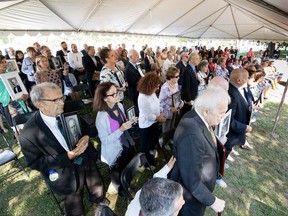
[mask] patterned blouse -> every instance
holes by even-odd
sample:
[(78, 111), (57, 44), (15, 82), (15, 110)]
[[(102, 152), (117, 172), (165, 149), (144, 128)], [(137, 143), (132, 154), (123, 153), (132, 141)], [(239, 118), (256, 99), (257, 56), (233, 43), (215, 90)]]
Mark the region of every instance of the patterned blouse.
[[(106, 65), (104, 65), (100, 73), (100, 83), (109, 82), (110, 82), (114, 83), (117, 88), (120, 88), (124, 86), (120, 83), (121, 79), (123, 81), (125, 81), (124, 79), (123, 72), (116, 67), (116, 71), (114, 72), (110, 69), (107, 68)], [(123, 101), (124, 99), (124, 94), (121, 90), (119, 93), (120, 100)], [(118, 77), (117, 77), (116, 73), (119, 74), (120, 78)]]
[(34, 76), (35, 76), (35, 80), (36, 84), (39, 84), (45, 82), (49, 82), (54, 83), (60, 87), (62, 90), (62, 82), (57, 71), (55, 70), (50, 70), (44, 71), (41, 72), (37, 71)]
[(215, 70), (215, 76), (220, 76), (226, 79), (229, 79), (229, 73), (227, 69), (225, 67), (224, 69), (219, 65), (218, 64)]

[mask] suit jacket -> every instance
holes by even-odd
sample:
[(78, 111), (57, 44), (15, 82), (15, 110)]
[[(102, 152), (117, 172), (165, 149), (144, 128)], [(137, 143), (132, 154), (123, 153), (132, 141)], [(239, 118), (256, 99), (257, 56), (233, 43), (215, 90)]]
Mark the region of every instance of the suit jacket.
[(227, 135), (227, 140), (226, 145), (242, 145), (245, 143), (246, 137), (245, 132), (246, 128), (249, 123), (250, 117), (249, 105), (248, 104), (235, 86), (230, 83), (229, 84), (229, 88), (228, 92), (231, 98), (231, 103), (229, 104), (228, 109), (232, 109), (231, 120), (229, 132)]
[(181, 99), (182, 99), (187, 102), (188, 102), (191, 100), (193, 100), (194, 101), (197, 96), (198, 92), (198, 88), (199, 82), (196, 76), (196, 71), (193, 71), (192, 67), (188, 64), (183, 73), (182, 80)]
[(101, 62), (99, 57), (97, 56), (95, 56), (96, 61), (97, 65), (97, 66), (95, 65), (93, 60), (92, 59), (89, 55), (84, 55), (82, 58), (82, 64), (85, 69), (86, 73), (87, 80), (92, 80), (93, 75), (95, 71), (101, 71), (101, 70), (103, 66)]
[[(63, 57), (65, 56), (63, 50), (60, 50), (56, 52), (56, 56), (59, 56), (62, 62), (63, 65), (66, 61), (67, 60)], [(68, 53), (71, 51), (67, 50), (67, 54)]]
[[(41, 172), (46, 182), (50, 187), (53, 191), (60, 195), (66, 195), (74, 193), (77, 190), (79, 182), (79, 177), (76, 173), (73, 162), (68, 158), (66, 150), (63, 148), (51, 131), (44, 122), (41, 116), (39, 111), (25, 124), (24, 128), (19, 137), (20, 145), (28, 166), (32, 169), (35, 169)], [(87, 148), (83, 154), (83, 163), (87, 163), (90, 159), (96, 162), (97, 156), (97, 151), (89, 144)], [(50, 181), (49, 176), (49, 170), (54, 170), (58, 173), (59, 177), (56, 181)]]
[(212, 193), (214, 189), (219, 167), (219, 158), (216, 144), (214, 142), (210, 132), (194, 109), (186, 113), (181, 120), (174, 134), (174, 155), (177, 159), (171, 174), (171, 179), (180, 183), (184, 188), (184, 197), (190, 210), (182, 215), (193, 215), (198, 216), (204, 214), (205, 208), (213, 204), (216, 199)]
[[(150, 64), (148, 56), (147, 55), (144, 59), (145, 67), (145, 73), (146, 73), (152, 70), (151, 68), (151, 64)], [(150, 57), (153, 59), (154, 63), (156, 63), (156, 62), (153, 56)]]
[(138, 97), (139, 93), (137, 90), (137, 84), (141, 77), (141, 76), (138, 70), (129, 62), (128, 63), (124, 71), (125, 79), (128, 83), (128, 96), (132, 101), (136, 101), (137, 102)]
[(181, 85), (182, 85), (182, 79), (183, 73), (186, 67), (181, 60), (175, 65), (180, 71), (180, 75), (179, 73), (180, 79), (179, 77), (178, 84)]

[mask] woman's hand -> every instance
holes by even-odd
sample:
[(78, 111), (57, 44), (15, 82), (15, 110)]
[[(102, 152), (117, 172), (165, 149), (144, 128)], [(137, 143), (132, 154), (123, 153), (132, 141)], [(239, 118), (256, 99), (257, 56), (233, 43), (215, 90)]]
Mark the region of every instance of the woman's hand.
[(184, 101), (181, 100), (181, 102), (179, 106), (179, 109), (182, 109), (184, 105)]
[(173, 156), (172, 155), (169, 161), (168, 161), (167, 165), (171, 170), (173, 168), (176, 161), (176, 158)]
[(122, 88), (117, 88), (118, 91), (125, 92), (126, 90), (126, 88), (124, 87), (120, 87)]
[(138, 117), (135, 117), (133, 123), (134, 125), (138, 123)]
[(24, 101), (28, 99), (29, 98), (29, 94), (22, 94), (22, 96), (17, 100), (19, 101), (20, 100)]
[(166, 119), (163, 114), (164, 113), (160, 113), (160, 115), (156, 117), (156, 121), (159, 122), (165, 122), (166, 120)]
[(122, 127), (119, 128), (121, 132), (123, 132), (131, 128), (132, 126), (131, 120), (130, 122), (129, 120), (127, 121), (120, 126)]
[(176, 113), (178, 111), (177, 108), (173, 107), (171, 107), (170, 110), (172, 113)]

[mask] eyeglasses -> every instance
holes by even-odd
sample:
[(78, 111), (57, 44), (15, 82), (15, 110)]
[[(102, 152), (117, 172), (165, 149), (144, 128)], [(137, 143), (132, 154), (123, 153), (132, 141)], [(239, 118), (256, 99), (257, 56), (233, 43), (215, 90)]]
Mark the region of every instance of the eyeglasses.
[(55, 104), (59, 104), (61, 100), (63, 102), (64, 102), (66, 98), (66, 96), (62, 96), (62, 97), (54, 99), (41, 99), (42, 101), (46, 101), (53, 102)]
[(116, 98), (119, 94), (118, 90), (117, 92), (110, 95), (105, 95), (108, 96), (113, 96), (111, 97)]
[(179, 78), (179, 74), (178, 76), (171, 77), (174, 78)]

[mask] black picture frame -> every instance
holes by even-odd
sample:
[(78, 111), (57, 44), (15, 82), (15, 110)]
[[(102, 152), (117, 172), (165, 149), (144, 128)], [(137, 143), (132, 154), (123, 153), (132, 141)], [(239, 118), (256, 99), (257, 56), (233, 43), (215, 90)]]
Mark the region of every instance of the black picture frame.
[(132, 106), (126, 109), (126, 116), (129, 121), (133, 123), (134, 123), (134, 122), (136, 115), (135, 108), (136, 107)]
[(230, 108), (230, 110), (226, 112), (225, 116), (223, 117), (218, 125), (215, 130), (217, 138), (220, 140), (223, 140), (223, 136), (224, 137), (228, 134), (230, 127), (231, 117), (232, 111)]
[(61, 59), (60, 56), (55, 56), (57, 57), (53, 57), (51, 58), (54, 68), (59, 70), (62, 69), (63, 69), (63, 64)]
[(180, 91), (177, 91), (177, 92), (171, 95), (172, 99), (172, 105), (174, 108), (178, 108), (180, 106), (181, 102), (181, 95)]
[(68, 143), (67, 143), (72, 150), (76, 147), (76, 145), (81, 137), (82, 137), (81, 126), (79, 117), (77, 113), (78, 112), (71, 112), (67, 113), (63, 113), (61, 116), (62, 121), (63, 123), (65, 134), (65, 138)]
[(117, 72), (116, 70), (116, 75), (118, 79), (118, 81), (121, 83), (118, 83), (122, 86), (120, 87), (125, 87), (126, 85), (126, 84), (123, 73), (122, 72), (118, 70)]

